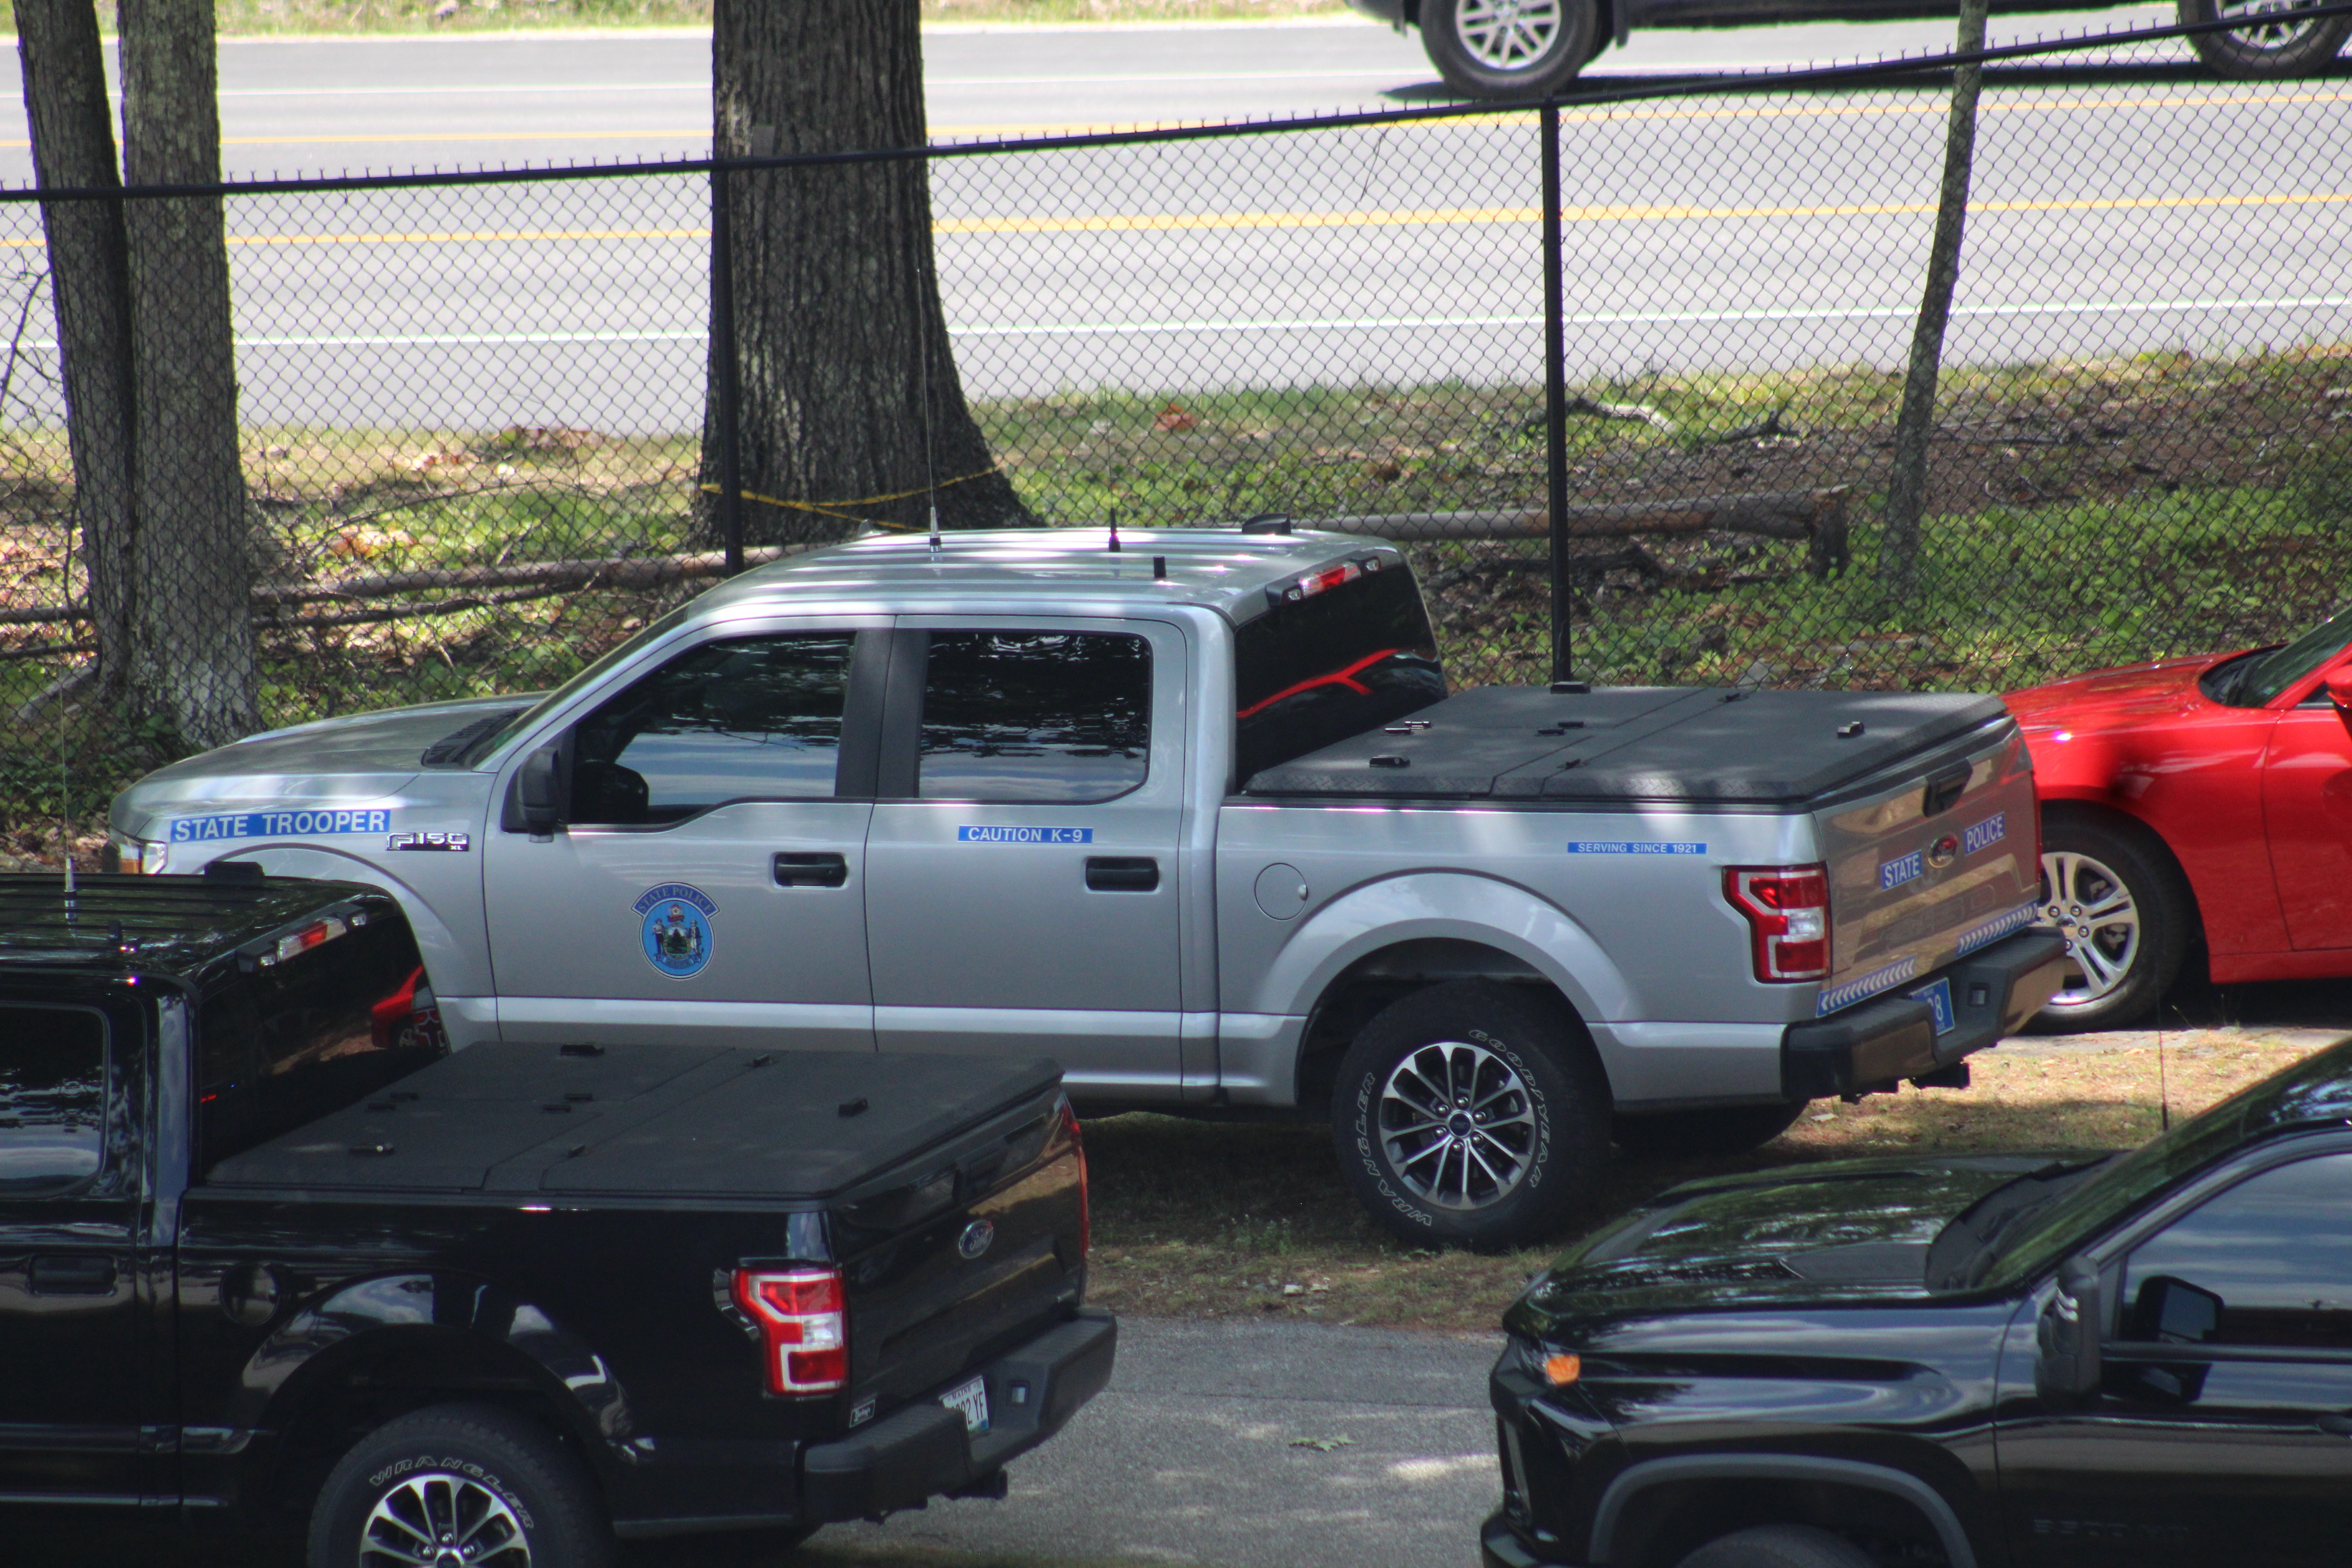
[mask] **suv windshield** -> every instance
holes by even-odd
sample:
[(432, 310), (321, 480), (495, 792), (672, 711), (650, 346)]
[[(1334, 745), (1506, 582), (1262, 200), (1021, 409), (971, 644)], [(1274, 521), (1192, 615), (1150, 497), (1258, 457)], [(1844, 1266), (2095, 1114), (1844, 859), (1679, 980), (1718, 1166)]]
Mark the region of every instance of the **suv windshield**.
[(2287, 645), (2240, 658), (2210, 672), (2204, 685), (2208, 695), (2219, 703), (2242, 708), (2256, 708), (2265, 705), (2287, 689), (2315, 671), (2352, 644), (2352, 613), (2336, 615)]
[(2294, 1125), (2344, 1121), (2352, 1106), (2352, 1043), (2345, 1041), (2252, 1087), (2136, 1150), (2098, 1167), (2089, 1177), (2056, 1196), (2047, 1206), (2018, 1221), (1999, 1242), (1979, 1276), (1986, 1284), (2012, 1283), (2047, 1268), (2091, 1238), (2095, 1233), (2263, 1131)]

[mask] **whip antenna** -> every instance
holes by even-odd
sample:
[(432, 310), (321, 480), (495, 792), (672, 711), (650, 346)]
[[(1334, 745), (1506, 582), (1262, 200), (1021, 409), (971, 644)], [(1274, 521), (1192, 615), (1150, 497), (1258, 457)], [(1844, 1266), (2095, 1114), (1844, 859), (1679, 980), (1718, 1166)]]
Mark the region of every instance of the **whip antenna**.
[(942, 542), (938, 511), (936, 467), (933, 444), (929, 318), (919, 273), (916, 283), (919, 318), (919, 341), (921, 362), (919, 374), (924, 461), (929, 524), (929, 549), (934, 558), (940, 551)]
[[(71, 829), (70, 773), (70, 748), (66, 721), (66, 689), (59, 689), (57, 708), (60, 772), (60, 851), (64, 862), (63, 892), (68, 920), (71, 916), (78, 892)], [(69, 606), (71, 593), (71, 558), (74, 541), (73, 527), (69, 521), (65, 531), (65, 546), (61, 574), (63, 589)]]

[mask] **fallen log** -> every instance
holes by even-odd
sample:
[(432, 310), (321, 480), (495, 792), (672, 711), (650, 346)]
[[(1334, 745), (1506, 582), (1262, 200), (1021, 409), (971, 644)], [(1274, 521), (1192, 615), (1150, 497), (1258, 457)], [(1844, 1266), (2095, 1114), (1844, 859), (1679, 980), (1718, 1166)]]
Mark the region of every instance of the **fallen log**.
[[(1598, 504), (1567, 509), (1564, 532), (1569, 539), (1674, 537), (1717, 531), (1738, 532), (1809, 542), (1808, 571), (1824, 577), (1850, 563), (1846, 509), (1849, 486), (1828, 489)], [(1410, 542), (1549, 538), (1551, 526), (1547, 510), (1360, 514), (1300, 521), (1305, 527)]]

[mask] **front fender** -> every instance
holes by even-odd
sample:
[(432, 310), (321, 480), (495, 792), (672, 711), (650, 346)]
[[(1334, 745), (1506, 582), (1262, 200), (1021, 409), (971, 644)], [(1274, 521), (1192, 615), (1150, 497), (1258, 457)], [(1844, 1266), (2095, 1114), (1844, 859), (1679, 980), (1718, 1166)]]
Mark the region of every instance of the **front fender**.
[(1463, 872), (1420, 872), (1390, 878), (1353, 889), (1313, 913), (1290, 938), (1242, 1011), (1297, 1016), (1308, 1014), (1338, 978), (1358, 962), (1400, 942), (1447, 938), (1487, 946), (1517, 960), (1556, 985), (1586, 1021), (1622, 1017), (1631, 1006), (1632, 987), (1588, 930), (1549, 900), (1500, 879)]
[(634, 1431), (628, 1399), (616, 1376), (593, 1349), (543, 1310), (480, 1279), (442, 1271), (387, 1274), (345, 1284), (296, 1311), (259, 1345), (243, 1369), (232, 1419), (244, 1433), (285, 1435), (355, 1377), (367, 1374), (379, 1385), (430, 1387), (442, 1371), (468, 1388), (506, 1386), (536, 1394), (608, 1464), (627, 1462)]

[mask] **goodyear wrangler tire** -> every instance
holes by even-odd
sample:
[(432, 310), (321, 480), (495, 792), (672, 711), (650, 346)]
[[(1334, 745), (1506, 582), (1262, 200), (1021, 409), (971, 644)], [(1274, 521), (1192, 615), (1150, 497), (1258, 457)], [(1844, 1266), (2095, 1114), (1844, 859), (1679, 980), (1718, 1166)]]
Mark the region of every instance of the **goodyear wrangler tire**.
[(1562, 1010), (1515, 988), (1479, 980), (1437, 985), (1396, 1001), (1367, 1024), (1344, 1057), (1335, 1089), (1333, 1131), (1341, 1169), (1360, 1200), (1379, 1221), (1409, 1243), (1491, 1250), (1528, 1245), (1550, 1236), (1598, 1188), (1609, 1149), (1611, 1108), (1606, 1082), (1583, 1033)]
[(310, 1568), (413, 1568), (457, 1561), (468, 1568), (611, 1568), (617, 1549), (588, 1474), (541, 1426), (499, 1408), (478, 1405), (445, 1405), (399, 1417), (364, 1436), (333, 1468), (314, 1508), (309, 1542)]

